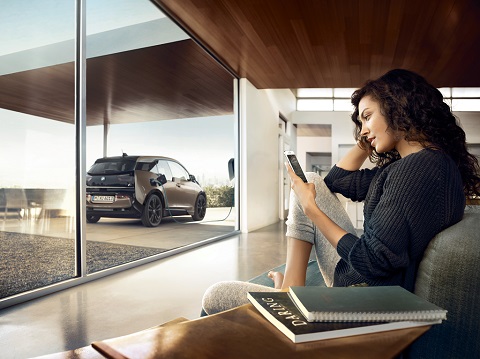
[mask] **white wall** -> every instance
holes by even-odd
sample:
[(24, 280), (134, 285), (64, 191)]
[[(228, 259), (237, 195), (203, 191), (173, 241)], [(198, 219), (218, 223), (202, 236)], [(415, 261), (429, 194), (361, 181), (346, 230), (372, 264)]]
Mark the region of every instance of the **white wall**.
[(480, 112), (455, 112), (456, 117), (459, 119), (461, 127), (463, 128), (466, 134), (467, 143), (472, 144), (480, 144)]
[(279, 180), (278, 171), (280, 161), (278, 147), (279, 132), (278, 127), (279, 114), (281, 113), (287, 120), (291, 120), (291, 116), (296, 108), (295, 97), (289, 89), (281, 90), (257, 90), (247, 79), (240, 79), (240, 86), (240, 202), (240, 228), (242, 232), (249, 232), (277, 222), (279, 218)]
[(332, 137), (301, 136), (297, 137), (297, 147), (296, 151), (299, 162), (301, 164), (305, 171), (309, 171), (308, 161), (306, 157), (307, 153), (330, 153), (332, 150)]
[[(306, 162), (300, 160), (301, 158), (305, 159), (304, 149), (308, 152), (332, 152), (332, 165), (338, 161), (339, 153), (339, 145), (346, 144), (355, 144), (353, 137), (353, 122), (351, 121), (349, 112), (328, 112), (307, 111), (303, 112), (293, 112), (293, 124), (327, 124), (331, 125), (332, 136), (329, 142), (328, 142), (326, 137), (314, 137), (312, 138), (302, 137), (301, 141), (306, 143), (300, 144), (300, 139), (298, 139), (298, 154), (300, 163), (304, 166)], [(318, 145), (315, 145), (314, 141), (318, 141)], [(312, 150), (313, 147), (320, 149)], [(325, 146), (330, 146), (329, 148), (325, 148)]]

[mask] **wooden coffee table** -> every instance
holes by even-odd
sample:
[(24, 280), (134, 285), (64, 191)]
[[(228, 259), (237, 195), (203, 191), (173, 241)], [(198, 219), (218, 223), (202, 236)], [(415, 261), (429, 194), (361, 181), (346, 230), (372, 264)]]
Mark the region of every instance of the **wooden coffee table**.
[(336, 358), (378, 359), (393, 358), (406, 348), (416, 339), (428, 330), (430, 326), (419, 327), (319, 341), (295, 344), (291, 341), (260, 314), (251, 304), (249, 304), (218, 314), (189, 321), (182, 317), (164, 325), (125, 336), (92, 343), (92, 347), (107, 358), (197, 358), (277, 358)]

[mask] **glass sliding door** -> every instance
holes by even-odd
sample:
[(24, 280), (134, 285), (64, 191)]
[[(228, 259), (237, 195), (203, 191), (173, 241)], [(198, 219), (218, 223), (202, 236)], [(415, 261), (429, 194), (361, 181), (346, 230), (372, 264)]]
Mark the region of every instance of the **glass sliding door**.
[(36, 289), (75, 277), (75, 198), (74, 194), (75, 182), (74, 73), (75, 1), (3, 1), (0, 16), (0, 118), (0, 244), (0, 299)]
[[(228, 167), (235, 155), (235, 149), (234, 78), (207, 54), (149, 0), (137, 1), (122, 1), (87, 2), (87, 195), (86, 203), (87, 219), (87, 272), (91, 273), (228, 234), (235, 230), (234, 190)], [(162, 184), (156, 180), (163, 173), (166, 182)]]

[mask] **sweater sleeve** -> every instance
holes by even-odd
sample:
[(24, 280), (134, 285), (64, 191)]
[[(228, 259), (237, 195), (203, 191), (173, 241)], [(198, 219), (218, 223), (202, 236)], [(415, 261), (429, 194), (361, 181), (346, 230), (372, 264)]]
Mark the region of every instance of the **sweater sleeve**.
[(348, 171), (334, 165), (324, 180), (327, 186), (332, 192), (339, 193), (353, 201), (363, 201), (365, 198), (372, 180), (377, 172), (378, 168), (353, 171)]
[[(448, 190), (448, 177), (453, 176), (453, 172), (447, 170), (445, 162), (432, 160), (431, 156), (414, 156), (389, 166), (373, 184), (370, 195), (374, 203), (366, 203), (364, 233), (359, 239), (350, 233), (342, 237), (337, 246), (337, 252), (348, 264), (350, 268), (365, 278), (372, 280), (388, 277), (407, 267), (413, 261), (417, 261), (434, 235), (444, 228), (449, 221), (445, 216), (447, 203), (444, 199)], [(456, 198), (462, 198), (462, 193), (457, 193)]]

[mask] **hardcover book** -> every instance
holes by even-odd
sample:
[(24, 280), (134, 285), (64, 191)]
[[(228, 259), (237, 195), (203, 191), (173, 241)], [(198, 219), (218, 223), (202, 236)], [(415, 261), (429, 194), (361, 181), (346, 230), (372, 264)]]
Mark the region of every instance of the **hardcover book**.
[(442, 321), (432, 322), (409, 321), (393, 322), (308, 322), (300, 312), (291, 299), (290, 295), (286, 292), (249, 292), (247, 296), (249, 300), (258, 311), (272, 324), (293, 342), (298, 343), (344, 337), (392, 330), (420, 326), (425, 326), (439, 323)]
[(305, 318), (309, 321), (373, 321), (377, 322), (382, 321), (386, 322), (401, 321), (437, 321), (445, 319), (447, 311), (399, 286), (359, 287), (290, 287), (291, 298)]

